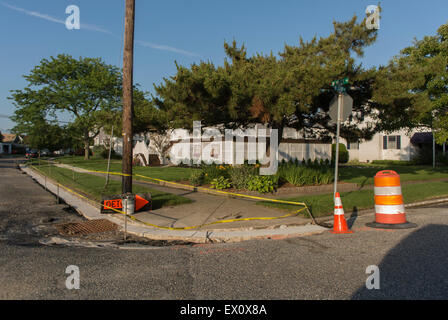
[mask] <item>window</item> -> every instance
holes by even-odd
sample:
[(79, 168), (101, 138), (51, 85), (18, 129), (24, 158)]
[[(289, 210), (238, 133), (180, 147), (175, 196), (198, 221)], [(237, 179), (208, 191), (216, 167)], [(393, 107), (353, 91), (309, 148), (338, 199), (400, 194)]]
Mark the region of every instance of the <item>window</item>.
[(350, 150), (359, 150), (359, 141), (354, 141), (350, 142), (350, 140), (347, 144), (347, 149)]
[(384, 136), (383, 139), (383, 148), (384, 150), (391, 149), (401, 149), (401, 136)]

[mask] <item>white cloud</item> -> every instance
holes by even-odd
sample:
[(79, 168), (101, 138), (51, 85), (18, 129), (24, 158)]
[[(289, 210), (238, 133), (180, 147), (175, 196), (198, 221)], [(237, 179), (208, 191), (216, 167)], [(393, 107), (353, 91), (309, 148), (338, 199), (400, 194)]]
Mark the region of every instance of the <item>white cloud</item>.
[(38, 12), (26, 10), (22, 8), (17, 7), (4, 2), (1, 2), (2, 5), (10, 9), (17, 11), (22, 12), (28, 15), (43, 19), (54, 22), (62, 24), (65, 24), (65, 21), (61, 20), (58, 19), (45, 14), (42, 14)]
[(156, 44), (144, 41), (138, 40), (135, 41), (135, 43), (145, 47), (148, 47), (159, 50), (169, 51), (185, 55), (195, 57), (199, 57), (199, 55), (195, 53), (176, 48), (164, 45)]
[[(139, 40), (135, 40), (135, 43), (141, 46), (159, 50), (172, 52), (193, 57), (198, 57), (201, 55), (191, 52), (187, 51), (177, 48), (159, 44), (156, 44), (144, 41)], [(4, 2), (0, 1), (1, 5), (10, 9), (38, 18), (57, 23), (65, 25), (65, 21), (51, 16), (34, 11), (27, 10), (19, 7), (14, 6)], [(108, 30), (94, 25), (86, 24), (81, 22), (81, 29), (84, 29), (92, 31), (99, 32), (111, 35), (117, 38), (120, 38)]]

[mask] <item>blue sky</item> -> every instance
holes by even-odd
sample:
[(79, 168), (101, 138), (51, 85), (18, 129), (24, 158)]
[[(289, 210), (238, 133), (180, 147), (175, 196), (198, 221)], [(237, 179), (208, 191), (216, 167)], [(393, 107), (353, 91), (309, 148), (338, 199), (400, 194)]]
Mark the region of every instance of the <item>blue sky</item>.
[[(287, 44), (296, 45), (300, 36), (307, 40), (315, 36), (327, 36), (332, 30), (332, 21), (346, 21), (356, 13), (360, 19), (364, 17), (366, 6), (378, 4), (378, 0), (345, 0), (341, 1), (321, 0), (228, 0), (224, 1), (210, 0), (167, 0), (163, 1), (145, 0), (136, 0), (134, 80), (144, 90), (153, 92), (153, 83), (158, 83), (175, 73), (175, 61), (185, 66), (203, 60), (208, 60), (221, 65), (224, 59), (223, 42), (235, 40), (246, 45), (249, 53), (278, 53)], [(4, 132), (15, 125), (3, 116), (13, 115), (14, 107), (8, 97), (11, 89), (22, 89), (27, 85), (22, 76), (26, 74), (44, 58), (64, 53), (77, 57), (81, 56), (102, 57), (107, 63), (122, 66), (122, 39), (124, 16), (124, 0), (0, 0), (0, 38), (2, 42), (0, 53), (0, 130)], [(448, 0), (428, 0), (424, 2), (412, 0), (382, 0), (383, 11), (378, 41), (367, 50), (362, 62), (367, 66), (385, 64), (404, 47), (412, 44), (413, 39), (435, 34), (438, 27), (448, 21)], [(64, 23), (67, 16), (65, 10), (68, 5), (76, 5), (80, 8), (81, 30), (67, 30)]]

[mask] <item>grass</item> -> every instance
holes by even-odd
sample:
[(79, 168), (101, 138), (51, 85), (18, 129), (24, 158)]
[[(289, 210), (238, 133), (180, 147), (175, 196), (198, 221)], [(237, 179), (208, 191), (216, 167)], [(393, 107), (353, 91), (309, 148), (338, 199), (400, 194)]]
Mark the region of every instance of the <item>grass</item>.
[[(190, 178), (191, 172), (196, 169), (181, 167), (133, 167), (133, 173), (169, 181), (186, 181)], [(73, 165), (84, 169), (98, 171), (107, 171), (107, 160), (95, 158), (86, 160), (82, 157), (70, 157), (64, 157), (56, 158), (55, 160), (61, 163), (69, 165)], [(111, 160), (110, 172), (122, 172), (122, 164), (121, 160)], [(139, 180), (138, 176), (136, 179)]]
[[(122, 186), (120, 181), (110, 179), (107, 188), (105, 188), (105, 178), (83, 173), (75, 173), (75, 180), (73, 180), (73, 171), (68, 169), (51, 166), (42, 165), (41, 168), (37, 166), (44, 174), (63, 185), (75, 190), (87, 196), (91, 199), (100, 202), (103, 195), (114, 195), (122, 193)], [(133, 190), (134, 193), (151, 193), (153, 204), (153, 209), (157, 209), (166, 206), (173, 206), (192, 202), (190, 199), (176, 195), (156, 190), (142, 186), (134, 185)]]
[(401, 182), (412, 181), (419, 181), (439, 179), (444, 178), (448, 178), (448, 166), (433, 168), (429, 166), (401, 165), (394, 165), (388, 166), (380, 164), (360, 164), (358, 165), (348, 165), (339, 167), (340, 175), (340, 181), (352, 183), (356, 183), (361, 186), (373, 184), (373, 178), (378, 171), (387, 170), (395, 170), (400, 176)]
[[(448, 181), (438, 181), (440, 182), (422, 183), (402, 186), (402, 191), (405, 204), (425, 200), (442, 196), (448, 196)], [(281, 199), (283, 200), (301, 202), (306, 203), (315, 217), (329, 216), (333, 214), (333, 194), (313, 195), (299, 197), (287, 198)], [(356, 191), (341, 193), (341, 197), (344, 209), (349, 212), (356, 209), (358, 210), (374, 208), (374, 190), (359, 190), (361, 191)], [(260, 201), (257, 204), (293, 212), (291, 211), (297, 210), (294, 205), (280, 204)]]
[[(448, 166), (433, 168), (429, 166), (403, 165), (393, 163), (389, 164), (362, 164), (364, 163), (343, 165), (339, 168), (340, 174), (339, 182), (355, 183), (361, 186), (373, 184), (373, 178), (379, 170), (395, 170), (400, 176), (402, 182), (411, 181), (425, 181), (444, 178), (448, 178)], [(193, 168), (183, 167), (133, 167), (134, 173), (165, 180), (172, 181), (187, 181), (191, 175), (192, 170), (198, 170)], [(58, 158), (57, 157), (56, 161), (90, 170), (102, 171), (106, 171), (107, 167), (107, 161), (99, 158), (93, 158), (89, 160), (84, 160), (83, 156), (67, 156)], [(111, 160), (111, 172), (121, 172), (121, 160)]]
[[(415, 202), (448, 195), (448, 181), (423, 182), (425, 181), (443, 178), (448, 178), (448, 167), (438, 167), (434, 169), (429, 166), (397, 165), (386, 166), (382, 164), (358, 164), (340, 166), (341, 181), (356, 183), (361, 186), (372, 184), (374, 175), (380, 170), (393, 170), (400, 174), (401, 181), (417, 181), (421, 182), (402, 186), (402, 190), (405, 203)], [(134, 167), (134, 173), (171, 181), (177, 181), (188, 180), (193, 169), (181, 167)], [(81, 190), (100, 198), (102, 192), (121, 193), (121, 182), (112, 181), (108, 190), (103, 190), (105, 178), (84, 174), (76, 173), (77, 177), (85, 177), (75, 182)], [(324, 194), (322, 195), (311, 195), (282, 199), (289, 201), (306, 202), (315, 217), (333, 215), (333, 201), (332, 194)], [(374, 208), (374, 197), (373, 190), (362, 190), (356, 191), (341, 193), (344, 208), (348, 211)], [(106, 170), (107, 162), (103, 159), (93, 159), (85, 161), (82, 157), (62, 157), (57, 159), (61, 163), (71, 164), (85, 169), (102, 171)], [(157, 197), (160, 197), (158, 202), (160, 206), (178, 204), (191, 201), (174, 195), (152, 190), (155, 205)], [(289, 211), (297, 210), (295, 206), (262, 201), (257, 204)], [(73, 183), (71, 170), (53, 167), (58, 173), (65, 183)], [(121, 172), (121, 161), (114, 160), (111, 165), (111, 171)], [(143, 192), (138, 190), (136, 185), (136, 192)]]

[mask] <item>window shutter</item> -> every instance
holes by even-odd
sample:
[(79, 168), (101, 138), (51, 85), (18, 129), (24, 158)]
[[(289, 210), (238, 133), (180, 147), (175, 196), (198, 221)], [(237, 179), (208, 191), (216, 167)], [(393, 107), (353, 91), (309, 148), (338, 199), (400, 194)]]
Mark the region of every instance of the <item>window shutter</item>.
[(383, 136), (383, 149), (386, 150), (387, 148), (387, 136)]
[(401, 149), (401, 136), (397, 136), (396, 138), (397, 140), (396, 139), (397, 143), (396, 141), (397, 145), (397, 149)]
[(350, 150), (350, 144), (351, 144), (348, 140), (347, 142), (347, 150)]

